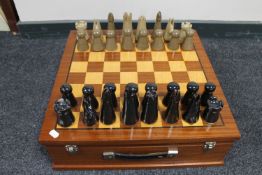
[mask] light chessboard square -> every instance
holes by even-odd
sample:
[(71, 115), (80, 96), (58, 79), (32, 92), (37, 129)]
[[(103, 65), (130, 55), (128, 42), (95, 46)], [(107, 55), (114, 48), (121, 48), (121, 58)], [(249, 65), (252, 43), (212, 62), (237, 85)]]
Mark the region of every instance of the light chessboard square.
[(105, 59), (105, 52), (91, 52), (89, 53), (89, 57), (88, 61), (91, 62), (103, 62)]
[(184, 61), (169, 61), (169, 65), (171, 73), (172, 72), (183, 72), (187, 71), (187, 69)]
[(199, 61), (198, 58), (196, 51), (182, 51), (182, 54), (184, 61)]
[(121, 72), (120, 75), (120, 84), (127, 84), (131, 82), (136, 83), (138, 82), (138, 77), (137, 72)]
[(123, 62), (127, 62), (136, 61), (136, 53), (134, 52), (120, 52), (120, 61)]
[(154, 68), (153, 63), (152, 61), (137, 61), (137, 72), (154, 72)]
[(172, 81), (173, 81), (172, 75), (171, 72), (154, 72), (155, 78), (155, 83), (158, 84), (166, 83), (166, 84)]
[(70, 72), (74, 72), (77, 73), (82, 72), (86, 72), (87, 70), (87, 68), (88, 62), (79, 61), (75, 61), (71, 63)]
[(120, 62), (104, 62), (104, 67), (103, 72), (120, 72)]
[(194, 81), (198, 83), (206, 83), (207, 81), (203, 71), (188, 71), (188, 74), (190, 81)]
[(152, 57), (152, 61), (168, 61), (168, 58), (166, 52), (151, 52)]
[(86, 75), (85, 80), (85, 84), (102, 84), (103, 82), (103, 73), (101, 72), (87, 72)]

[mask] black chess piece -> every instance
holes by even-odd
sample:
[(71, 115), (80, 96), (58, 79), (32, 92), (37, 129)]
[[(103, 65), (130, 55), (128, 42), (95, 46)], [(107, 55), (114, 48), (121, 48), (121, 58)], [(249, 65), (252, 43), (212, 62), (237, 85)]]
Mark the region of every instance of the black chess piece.
[(113, 95), (114, 93), (111, 88), (113, 87), (111, 86), (106, 86), (105, 84), (104, 89), (102, 95), (102, 103), (100, 119), (102, 123), (109, 125), (115, 122), (116, 117), (114, 109), (114, 98), (115, 96)]
[(84, 96), (83, 101), (83, 105), (89, 103), (92, 105), (92, 108), (97, 109), (98, 107), (98, 102), (95, 96), (94, 95), (94, 90), (93, 86), (89, 85), (85, 85), (82, 89), (83, 95)]
[(180, 88), (179, 84), (178, 84), (175, 82), (170, 82), (169, 84), (168, 82), (167, 89), (167, 93), (165, 97), (164, 96), (162, 103), (164, 104), (162, 105), (168, 106), (171, 95), (174, 90), (179, 90)]
[(182, 109), (185, 110), (191, 102), (193, 97), (197, 92), (199, 89), (199, 85), (195, 82), (192, 81), (188, 83), (187, 86), (187, 91), (181, 101)]
[(210, 82), (209, 82), (205, 84), (205, 89), (202, 95), (201, 96), (201, 104), (202, 106), (206, 106), (207, 105), (207, 101), (212, 95), (213, 97), (213, 92), (215, 91), (216, 87), (216, 85)]
[(70, 104), (69, 100), (63, 98), (59, 98), (61, 99), (56, 100), (54, 106), (54, 110), (57, 114), (57, 122), (60, 126), (64, 127), (68, 127), (74, 123), (75, 119), (73, 113), (72, 113)]
[(195, 123), (197, 122), (199, 118), (200, 108), (200, 95), (196, 94), (194, 94), (191, 99), (190, 102), (190, 104), (188, 104), (185, 111), (182, 115), (183, 119), (187, 122), (191, 124)]
[(224, 104), (223, 103), (221, 100), (217, 100), (217, 98), (213, 96), (211, 97), (207, 100), (207, 105), (205, 109), (203, 114), (203, 118), (206, 122), (210, 123), (214, 123), (218, 120), (220, 112), (222, 109)]
[(172, 91), (169, 98), (168, 102), (168, 106), (165, 112), (164, 118), (165, 122), (172, 124), (177, 122), (179, 119), (179, 107), (180, 95), (179, 86), (175, 85), (176, 86), (171, 85), (173, 86)]
[(60, 91), (62, 94), (62, 98), (69, 100), (71, 106), (74, 107), (77, 105), (77, 101), (72, 92), (72, 86), (69, 84), (65, 83), (60, 87)]
[(104, 86), (104, 88), (106, 88), (110, 90), (111, 92), (113, 103), (114, 108), (118, 107), (117, 106), (117, 101), (115, 93), (116, 89), (116, 87), (114, 83), (106, 83)]
[(146, 123), (148, 124), (152, 124), (152, 123), (156, 122), (156, 121), (158, 117), (158, 102), (157, 87), (155, 83), (147, 83), (145, 88), (146, 92), (142, 102), (142, 107), (141, 120)]
[(122, 113), (122, 119), (124, 124), (127, 125), (133, 125), (139, 120), (138, 107), (139, 104), (137, 95), (138, 89), (138, 88), (137, 84), (133, 83), (128, 83), (125, 88), (124, 99), (124, 101)]

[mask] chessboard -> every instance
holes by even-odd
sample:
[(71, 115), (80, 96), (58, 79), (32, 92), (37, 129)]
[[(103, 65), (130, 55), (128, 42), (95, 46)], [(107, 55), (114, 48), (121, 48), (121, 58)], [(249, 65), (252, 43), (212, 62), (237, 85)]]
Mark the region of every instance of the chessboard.
[[(200, 87), (199, 92), (201, 95), (204, 89), (204, 84), (213, 79), (208, 79), (197, 50), (197, 45), (195, 45), (196, 50), (188, 51), (184, 51), (180, 49), (174, 51), (168, 49), (167, 44), (164, 51), (152, 51), (151, 48), (142, 51), (137, 49), (129, 52), (125, 51), (121, 51), (120, 42), (120, 35), (117, 35), (118, 47), (115, 51), (92, 52), (89, 46), (89, 50), (82, 52), (77, 50), (76, 41), (74, 45), (74, 51), (72, 55), (69, 68), (66, 79), (66, 82), (72, 85), (74, 95), (78, 101), (78, 105), (72, 109), (76, 121), (69, 127), (64, 128), (58, 125), (55, 127), (58, 129), (112, 129), (147, 128), (156, 127), (160, 128), (165, 127), (219, 127), (224, 125), (221, 116), (215, 124), (207, 124), (201, 117), (201, 113), (198, 121), (194, 124), (190, 124), (184, 121), (181, 115), (179, 121), (174, 124), (167, 124), (162, 118), (166, 109), (162, 102), (163, 97), (167, 94), (167, 84), (170, 82), (177, 82), (180, 86), (180, 91), (182, 96), (186, 91), (186, 86), (188, 82), (193, 81), (198, 83)], [(138, 84), (139, 91), (138, 92), (139, 101), (141, 102), (145, 92), (145, 84), (148, 82), (156, 82), (158, 89), (158, 118), (156, 122), (152, 124), (147, 124), (140, 121), (133, 126), (125, 126), (121, 120), (121, 114), (123, 102), (123, 96), (126, 84), (132, 82)], [(118, 106), (116, 109), (116, 121), (110, 125), (106, 125), (99, 121), (96, 125), (89, 127), (82, 122), (83, 114), (82, 99), (83, 101), (82, 87), (86, 84), (93, 85), (95, 92), (95, 96), (99, 103), (99, 108), (101, 105), (101, 96), (104, 84), (112, 81), (116, 86), (116, 95), (118, 102)], [(139, 105), (139, 112), (141, 112), (141, 105)], [(100, 108), (96, 111), (100, 113)], [(204, 112), (202, 108), (200, 112)], [(180, 115), (183, 113), (180, 110)]]

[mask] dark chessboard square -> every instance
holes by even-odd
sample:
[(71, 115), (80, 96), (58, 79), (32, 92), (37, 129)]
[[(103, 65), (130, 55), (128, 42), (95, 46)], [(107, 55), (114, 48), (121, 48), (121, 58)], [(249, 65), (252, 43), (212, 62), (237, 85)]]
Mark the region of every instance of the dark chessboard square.
[(87, 68), (87, 72), (103, 72), (103, 68), (104, 64), (103, 62), (88, 62)]
[(137, 67), (136, 62), (121, 62), (120, 65), (120, 71), (123, 72), (136, 72), (137, 71)]
[(187, 71), (201, 71), (202, 69), (201, 65), (199, 61), (185, 61), (185, 66), (186, 64)]
[(120, 61), (120, 52), (106, 52), (105, 55), (105, 61)]
[(73, 57), (73, 61), (88, 61), (89, 55), (89, 53), (87, 52), (75, 52)]
[(109, 82), (116, 83), (120, 83), (120, 72), (104, 72), (103, 75), (103, 83), (108, 83)]
[(154, 72), (138, 72), (138, 83), (144, 83), (151, 82), (155, 82)]
[(169, 63), (164, 61), (154, 61), (153, 64), (155, 72), (156, 71), (170, 71)]
[(137, 61), (151, 61), (152, 59), (152, 57), (151, 52), (136, 52), (136, 55)]
[(167, 84), (157, 84), (157, 90), (158, 88), (157, 92), (158, 90), (158, 95), (161, 96), (165, 96), (167, 92)]
[(190, 80), (188, 75), (187, 72), (174, 72), (170, 73), (172, 74), (173, 81), (180, 83), (188, 83)]
[(167, 52), (168, 60), (171, 61), (183, 61), (183, 57), (181, 53), (182, 52)]
[(94, 88), (94, 94), (96, 98), (101, 97), (102, 91), (102, 84), (96, 84), (92, 85)]
[(82, 84), (86, 81), (85, 80), (86, 73), (74, 73), (70, 72), (68, 76), (67, 83), (72, 84)]

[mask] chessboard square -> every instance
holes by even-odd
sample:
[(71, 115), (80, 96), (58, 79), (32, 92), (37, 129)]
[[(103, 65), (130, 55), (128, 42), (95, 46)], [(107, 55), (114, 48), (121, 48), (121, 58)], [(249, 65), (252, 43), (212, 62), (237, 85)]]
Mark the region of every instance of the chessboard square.
[(181, 53), (182, 52), (167, 52), (167, 56), (169, 61), (183, 61), (183, 57)]
[(108, 82), (116, 83), (120, 83), (120, 72), (104, 72), (103, 75), (103, 83), (110, 83)]
[(158, 117), (155, 123), (149, 124), (142, 122), (141, 123), (141, 127), (144, 128), (158, 127), (162, 127), (162, 119), (161, 114), (158, 110)]
[(102, 62), (89, 62), (87, 68), (87, 72), (102, 72), (103, 71), (103, 67), (104, 63)]
[(186, 82), (186, 83), (190, 81), (189, 78), (188, 74), (186, 73), (188, 72), (174, 72), (170, 73), (172, 74), (173, 81), (179, 83), (181, 83)]
[(79, 72), (77, 73), (82, 72), (86, 72), (87, 68), (88, 62), (80, 61), (75, 61), (71, 63), (70, 72), (74, 72), (76, 73)]
[(137, 66), (136, 62), (121, 62), (120, 67), (120, 71), (123, 72), (137, 72)]
[(183, 72), (187, 71), (186, 65), (185, 65), (184, 61), (169, 61), (169, 64), (171, 72)]
[(120, 52), (106, 52), (105, 55), (105, 61), (120, 61)]
[(90, 52), (88, 61), (91, 62), (103, 62), (105, 58), (105, 52)]
[(162, 102), (164, 97), (163, 96), (159, 96), (158, 101), (158, 108), (160, 112), (160, 113), (166, 111), (166, 106), (164, 106)]
[(165, 82), (164, 84), (158, 83), (157, 86), (158, 96), (165, 96), (167, 92), (167, 85)]
[(203, 122), (201, 118), (201, 116), (199, 116), (199, 118), (197, 122), (192, 124), (191, 124), (187, 122), (182, 119), (182, 126), (185, 127), (190, 127), (203, 126)]
[(120, 61), (123, 62), (127, 62), (136, 61), (136, 52), (120, 52)]
[(187, 83), (178, 83), (180, 87), (180, 91), (181, 95), (184, 95), (186, 93), (187, 89)]
[(89, 84), (94, 87), (94, 94), (96, 98), (97, 96), (97, 99), (101, 97), (102, 91), (102, 83), (100, 84)]
[(163, 83), (168, 83), (172, 81), (173, 81), (172, 75), (171, 72), (154, 72), (155, 78), (155, 82), (156, 84)]
[(154, 67), (152, 62), (150, 61), (138, 61), (136, 62), (137, 64), (137, 72), (154, 72)]
[(86, 75), (85, 80), (85, 84), (102, 84), (103, 80), (103, 73), (101, 72), (87, 72)]
[(202, 71), (202, 67), (199, 61), (185, 61), (185, 64), (188, 71)]
[(146, 83), (139, 83), (138, 86), (138, 97), (143, 98), (145, 94), (145, 87)]
[(138, 83), (144, 83), (151, 82), (155, 82), (155, 79), (154, 72), (138, 72)]
[(78, 128), (79, 120), (80, 116), (80, 112), (72, 112), (74, 116), (75, 120), (73, 124), (68, 127), (63, 127), (57, 124), (57, 128), (65, 128), (69, 129)]
[(138, 81), (138, 77), (137, 72), (121, 72), (120, 75), (120, 84), (125, 84), (133, 82), (131, 83), (137, 83)]
[(154, 68), (154, 70), (157, 71), (170, 71), (169, 63), (167, 62), (159, 61), (155, 61), (153, 62)]
[(196, 52), (194, 51), (182, 51), (183, 60), (186, 61), (198, 61), (198, 57)]
[(75, 97), (77, 98), (78, 97), (82, 97), (82, 92), (83, 84), (71, 84), (73, 91), (72, 91)]
[(137, 61), (152, 61), (152, 57), (151, 52), (136, 52), (136, 57)]
[(206, 83), (207, 81), (205, 75), (203, 71), (189, 71), (187, 72), (189, 77), (190, 81), (194, 81), (198, 83)]
[(152, 52), (151, 54), (152, 56), (152, 60), (155, 61), (168, 61), (168, 58), (166, 52)]
[(67, 83), (72, 84), (84, 84), (85, 80), (86, 73), (69, 73), (68, 76)]
[(120, 121), (121, 123), (120, 118), (120, 112), (115, 112), (116, 118), (115, 122), (109, 125), (107, 125), (103, 123), (100, 121), (99, 122), (99, 126), (97, 127), (102, 128), (110, 128), (108, 129), (113, 128), (120, 128)]
[(89, 55), (89, 53), (87, 52), (75, 52), (73, 56), (73, 61), (88, 61)]
[(106, 72), (120, 72), (120, 62), (104, 62), (104, 67), (103, 71)]

